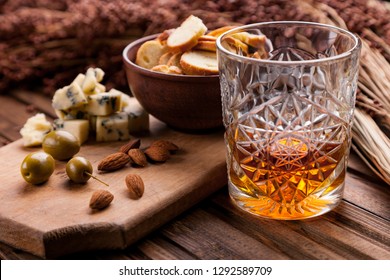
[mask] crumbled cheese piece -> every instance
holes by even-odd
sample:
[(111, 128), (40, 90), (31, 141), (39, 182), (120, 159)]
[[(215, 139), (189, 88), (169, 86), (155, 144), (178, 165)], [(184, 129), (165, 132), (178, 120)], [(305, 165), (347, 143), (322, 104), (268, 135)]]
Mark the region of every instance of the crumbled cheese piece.
[(58, 118), (65, 120), (80, 119), (88, 119), (89, 117), (87, 113), (85, 112), (85, 108), (86, 104), (83, 105), (75, 108), (74, 108), (63, 110), (58, 110), (56, 109), (54, 110)]
[(73, 82), (71, 85), (63, 87), (63, 88), (57, 90), (53, 96), (52, 105), (54, 109), (63, 110), (64, 110), (77, 107), (87, 103), (87, 100), (83, 92), (80, 87), (77, 83)]
[(121, 104), (126, 106), (122, 108), (122, 111), (128, 114), (129, 120), (129, 134), (133, 133), (149, 130), (149, 115), (144, 109), (141, 105), (136, 98), (127, 96), (125, 97), (122, 96), (126, 101)]
[(23, 138), (24, 144), (24, 146), (28, 147), (41, 145), (43, 140), (44, 136), (52, 130), (52, 126), (50, 122), (46, 120), (46, 118), (44, 114), (43, 113), (39, 113), (34, 116), (28, 119), (24, 125), (20, 132)]
[(104, 75), (104, 71), (102, 69), (98, 68), (88, 68), (86, 72), (85, 77), (81, 86), (84, 93), (88, 95), (106, 91), (104, 85), (100, 84), (100, 83), (103, 79)]
[(85, 75), (81, 73), (73, 80), (73, 83), (76, 83), (81, 87), (84, 81), (85, 77)]

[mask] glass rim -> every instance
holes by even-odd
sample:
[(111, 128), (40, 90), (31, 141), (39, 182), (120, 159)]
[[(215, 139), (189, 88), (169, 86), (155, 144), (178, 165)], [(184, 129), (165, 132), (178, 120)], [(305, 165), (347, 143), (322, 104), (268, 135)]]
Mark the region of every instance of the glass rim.
[[(218, 37), (216, 42), (217, 50), (227, 55), (228, 56), (232, 56), (237, 59), (242, 61), (253, 62), (272, 65), (302, 65), (315, 64), (327, 62), (332, 62), (347, 58), (351, 56), (357, 52), (361, 49), (361, 41), (358, 36), (347, 30), (336, 26), (316, 22), (298, 21), (273, 21), (271, 22), (266, 22), (254, 23), (246, 25), (239, 26), (229, 30), (225, 32)], [(351, 38), (355, 43), (349, 50), (337, 55), (329, 57), (300, 61), (281, 61), (265, 59), (254, 58), (242, 56), (231, 52), (224, 48), (221, 43), (222, 39), (227, 35), (232, 34), (238, 31), (244, 31), (248, 29), (261, 26), (284, 25), (309, 25), (312, 27), (319, 27), (331, 29), (344, 34)]]

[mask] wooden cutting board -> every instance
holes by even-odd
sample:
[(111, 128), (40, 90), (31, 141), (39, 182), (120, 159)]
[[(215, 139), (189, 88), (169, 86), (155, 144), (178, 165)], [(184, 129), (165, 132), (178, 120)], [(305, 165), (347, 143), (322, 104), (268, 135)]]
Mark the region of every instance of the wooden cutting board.
[[(142, 147), (146, 147), (155, 139), (165, 139), (174, 141), (181, 149), (164, 164), (149, 164), (144, 168), (135, 168), (128, 166), (121, 170), (109, 173), (96, 172), (99, 161), (105, 156), (116, 151), (123, 143), (119, 142), (103, 143), (90, 143), (83, 145), (78, 155), (84, 156), (90, 160), (98, 177), (108, 183), (109, 188), (92, 179), (83, 185), (72, 183), (68, 180), (65, 171), (65, 162), (56, 161), (56, 168), (49, 181), (39, 186), (33, 186), (26, 183), (20, 175), (20, 165), (26, 155), (30, 152), (39, 150), (39, 148), (23, 148), (21, 139), (0, 149), (0, 241), (44, 258), (52, 258), (76, 252), (100, 249), (120, 249), (126, 247), (225, 185), (227, 181), (223, 132), (219, 131), (207, 134), (188, 134), (175, 131), (158, 121), (152, 118), (150, 133), (141, 137)], [(135, 173), (141, 175), (145, 184), (145, 192), (141, 200), (130, 200), (124, 180), (127, 173)], [(94, 212), (88, 206), (91, 195), (96, 189), (107, 189), (114, 194), (114, 200), (108, 208), (102, 211)]]

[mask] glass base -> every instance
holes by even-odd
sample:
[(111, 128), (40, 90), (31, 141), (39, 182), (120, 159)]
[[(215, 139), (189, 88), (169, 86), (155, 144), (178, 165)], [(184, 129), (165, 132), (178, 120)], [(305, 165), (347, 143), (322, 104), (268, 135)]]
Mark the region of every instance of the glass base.
[(285, 201), (277, 202), (266, 196), (253, 197), (244, 193), (232, 183), (228, 182), (229, 194), (234, 204), (239, 208), (251, 214), (259, 217), (280, 220), (298, 220), (312, 218), (325, 214), (335, 208), (341, 201), (344, 188), (344, 182), (335, 188), (334, 190), (323, 195), (320, 193), (313, 194), (307, 197), (298, 203), (286, 203)]

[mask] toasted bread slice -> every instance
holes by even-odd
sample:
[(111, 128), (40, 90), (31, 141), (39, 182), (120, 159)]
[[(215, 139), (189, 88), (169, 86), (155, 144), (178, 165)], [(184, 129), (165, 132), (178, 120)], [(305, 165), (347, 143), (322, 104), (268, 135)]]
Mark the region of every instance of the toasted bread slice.
[(161, 65), (156, 65), (158, 66), (154, 66), (151, 70), (153, 71), (160, 72), (168, 74), (176, 74), (178, 75), (183, 74), (182, 70), (179, 68), (175, 66)]
[(175, 66), (179, 68), (181, 68), (180, 61), (182, 54), (183, 53), (177, 53), (173, 55), (172, 55), (166, 64), (169, 66)]
[(136, 64), (147, 69), (150, 69), (155, 66), (159, 64), (159, 60), (162, 55), (168, 51), (167, 47), (163, 45), (157, 40), (152, 40), (146, 42), (142, 44), (137, 53), (136, 60)]
[(167, 65), (169, 60), (170, 60), (170, 58), (175, 54), (171, 52), (166, 52), (168, 53), (164, 53), (159, 59), (158, 64), (161, 65)]
[(217, 38), (212, 36), (206, 35), (201, 35), (203, 36), (199, 37), (198, 42), (205, 41), (212, 41), (216, 42)]
[(223, 34), (223, 33), (236, 27), (239, 27), (237, 26), (223, 26), (223, 27), (210, 31), (207, 35), (209, 36), (218, 37)]
[(180, 64), (182, 68), (184, 73), (190, 75), (211, 75), (218, 74), (218, 65), (217, 60), (216, 53), (207, 51), (196, 50), (190, 51), (184, 53), (181, 57)]
[(166, 42), (168, 38), (173, 32), (175, 30), (173, 27), (172, 29), (168, 29), (163, 31), (163, 32), (158, 35), (157, 39), (162, 45), (166, 44)]
[(195, 16), (191, 15), (176, 29), (172, 33), (167, 40), (167, 45), (172, 51), (177, 52), (184, 52), (190, 49), (196, 45), (200, 36), (204, 35), (208, 28), (203, 24), (202, 20)]
[(266, 37), (263, 35), (259, 35), (251, 34), (247, 32), (241, 32), (233, 34), (230, 36), (241, 41), (247, 44), (252, 47), (260, 49), (260, 48), (264, 48)]
[(225, 48), (231, 52), (238, 54), (246, 55), (249, 53), (249, 49), (247, 44), (244, 43), (240, 40), (232, 37), (230, 36), (226, 36), (228, 37), (224, 38), (222, 44), (224, 47)]
[(214, 41), (198, 41), (198, 43), (193, 49), (209, 51), (214, 52), (216, 52), (216, 42)]

